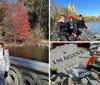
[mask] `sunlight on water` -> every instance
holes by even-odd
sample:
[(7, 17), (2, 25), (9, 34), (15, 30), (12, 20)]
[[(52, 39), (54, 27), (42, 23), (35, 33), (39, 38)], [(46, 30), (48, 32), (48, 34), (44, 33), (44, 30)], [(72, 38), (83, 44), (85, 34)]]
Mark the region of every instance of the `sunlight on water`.
[(98, 32), (96, 33), (100, 34), (100, 22), (90, 22), (86, 23), (86, 24), (89, 30), (91, 30), (93, 32)]

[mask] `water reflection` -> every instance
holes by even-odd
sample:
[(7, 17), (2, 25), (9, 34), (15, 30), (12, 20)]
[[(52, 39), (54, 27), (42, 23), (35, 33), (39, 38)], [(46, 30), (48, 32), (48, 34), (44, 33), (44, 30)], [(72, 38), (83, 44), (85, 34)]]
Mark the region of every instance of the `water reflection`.
[(10, 46), (8, 47), (9, 49), (11, 57), (12, 56), (16, 56), (17, 57), (29, 59), (39, 61), (48, 63), (48, 55), (49, 57), (48, 51), (48, 47), (46, 46)]

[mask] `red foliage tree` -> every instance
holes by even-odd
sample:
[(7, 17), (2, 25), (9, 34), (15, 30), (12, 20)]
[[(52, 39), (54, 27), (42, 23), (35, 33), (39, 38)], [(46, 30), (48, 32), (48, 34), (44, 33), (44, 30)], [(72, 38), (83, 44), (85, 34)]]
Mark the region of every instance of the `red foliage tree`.
[(14, 10), (12, 14), (12, 35), (11, 35), (13, 40), (16, 41), (22, 41), (26, 39), (29, 34), (30, 26), (28, 20), (28, 16), (25, 8), (21, 3), (17, 3)]

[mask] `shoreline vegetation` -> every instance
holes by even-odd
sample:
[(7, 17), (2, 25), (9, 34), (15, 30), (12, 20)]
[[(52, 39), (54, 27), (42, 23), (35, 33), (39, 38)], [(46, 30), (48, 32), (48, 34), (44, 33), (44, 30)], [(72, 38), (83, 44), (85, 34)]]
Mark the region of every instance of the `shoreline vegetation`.
[(98, 17), (94, 16), (84, 16), (84, 20), (87, 22), (100, 22), (100, 14)]
[(47, 40), (41, 40), (40, 42), (36, 43), (4, 43), (5, 45), (5, 47), (14, 46), (20, 46), (18, 47), (23, 46), (49, 46), (49, 41)]
[[(0, 41), (5, 43), (7, 45), (15, 45), (15, 44), (19, 46), (22, 45), (36, 45), (40, 44), (47, 45), (49, 40), (47, 39), (49, 39), (49, 35), (48, 18), (49, 15), (48, 10), (49, 7), (48, 0), (17, 0), (17, 2), (12, 2), (8, 0), (1, 0), (0, 3)], [(42, 5), (43, 4), (45, 5)]]

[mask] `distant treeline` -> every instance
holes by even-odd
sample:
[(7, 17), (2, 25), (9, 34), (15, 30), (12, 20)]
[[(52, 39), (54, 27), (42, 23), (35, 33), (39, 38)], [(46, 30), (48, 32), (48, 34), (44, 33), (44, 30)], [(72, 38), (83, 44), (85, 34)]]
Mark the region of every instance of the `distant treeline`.
[(100, 22), (100, 16), (96, 17), (97, 16), (85, 16), (84, 19), (85, 21), (90, 22)]

